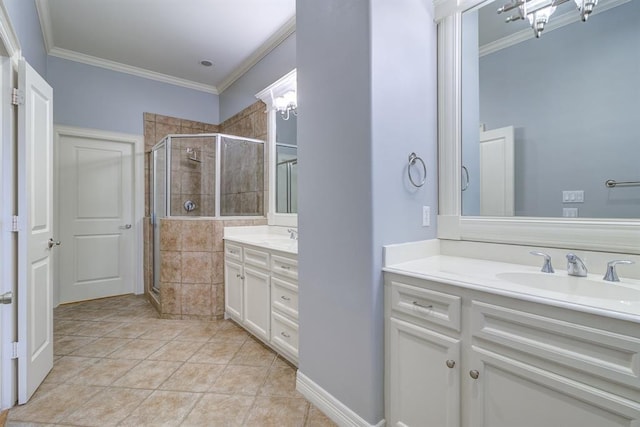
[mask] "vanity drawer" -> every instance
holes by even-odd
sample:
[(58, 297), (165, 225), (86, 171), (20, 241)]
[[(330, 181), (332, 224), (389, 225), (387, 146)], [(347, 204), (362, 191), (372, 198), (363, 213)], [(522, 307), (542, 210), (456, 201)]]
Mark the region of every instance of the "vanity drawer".
[(290, 282), (279, 279), (275, 277), (272, 277), (271, 282), (271, 289), (272, 307), (283, 313), (284, 313), (296, 319), (298, 318), (298, 290), (296, 285)]
[(425, 321), (431, 323), (443, 326), (458, 332), (460, 331), (461, 315), (461, 298), (457, 296), (421, 288), (396, 281), (391, 281), (391, 308), (393, 312), (402, 313), (407, 320), (417, 322), (422, 325)]
[(534, 355), (564, 367), (562, 374), (570, 377), (573, 370), (606, 378), (640, 390), (640, 338), (624, 335), (615, 330), (615, 325), (601, 326), (607, 329), (599, 329), (599, 325), (583, 323), (577, 313), (572, 322), (478, 301), (471, 301), (471, 330), (474, 341), (481, 347), (490, 348), (497, 346), (501, 349), (508, 348), (529, 356)]
[(243, 258), (242, 247), (228, 242), (225, 242), (225, 257), (228, 259), (232, 259), (237, 261), (242, 262)]
[(244, 247), (244, 263), (265, 269), (269, 269), (269, 253), (262, 251)]
[(298, 356), (298, 324), (277, 313), (272, 312), (271, 335), (271, 341), (280, 349), (287, 354), (293, 357), (297, 360)]
[(271, 271), (282, 276), (298, 280), (298, 264), (296, 259), (288, 258), (276, 255), (272, 255), (271, 260)]

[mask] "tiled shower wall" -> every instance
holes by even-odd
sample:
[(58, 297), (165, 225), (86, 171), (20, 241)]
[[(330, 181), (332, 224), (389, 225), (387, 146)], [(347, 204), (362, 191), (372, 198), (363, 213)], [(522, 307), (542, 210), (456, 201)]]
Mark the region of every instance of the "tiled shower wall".
[[(237, 147), (230, 154), (229, 164), (240, 165), (235, 171), (230, 171), (231, 176), (237, 175), (243, 179), (235, 179), (222, 183), (221, 194), (222, 207), (225, 215), (232, 215), (245, 209), (245, 212), (257, 209), (261, 216), (268, 211), (268, 159), (269, 155), (268, 144), (264, 143), (264, 151), (254, 146)], [(268, 132), (266, 105), (263, 101), (258, 101), (220, 124), (220, 132), (222, 133), (267, 141)], [(258, 182), (255, 177), (264, 176), (264, 182)], [(262, 169), (254, 167), (257, 163), (262, 163)]]
[[(168, 218), (161, 222), (161, 288), (159, 297), (151, 291), (153, 276), (153, 261), (152, 230), (150, 222), (150, 152), (152, 147), (167, 134), (224, 133), (267, 141), (267, 122), (266, 105), (260, 100), (252, 105), (219, 125), (208, 124), (148, 113), (144, 113), (145, 161), (145, 209), (144, 232), (144, 282), (145, 294), (163, 317), (170, 318), (194, 318), (205, 319), (222, 316), (224, 309), (224, 265), (219, 260), (223, 249), (222, 231), (224, 226), (263, 225), (267, 223), (267, 219), (251, 220), (231, 220)], [(263, 198), (264, 212), (268, 210), (268, 180), (265, 174)], [(268, 151), (264, 151), (262, 160), (263, 170), (267, 171)], [(269, 149), (265, 143), (265, 150)]]
[(207, 320), (221, 317), (224, 312), (224, 271), (223, 228), (227, 226), (266, 225), (266, 219), (252, 220), (188, 219), (164, 218), (160, 222), (160, 255), (161, 259), (159, 311), (162, 318), (179, 319), (192, 319)]

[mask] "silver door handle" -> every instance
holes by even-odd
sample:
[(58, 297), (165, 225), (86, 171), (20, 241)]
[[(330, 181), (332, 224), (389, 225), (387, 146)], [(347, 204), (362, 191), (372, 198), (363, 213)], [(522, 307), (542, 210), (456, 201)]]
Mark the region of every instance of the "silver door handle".
[(7, 292), (1, 295), (0, 296), (0, 304), (11, 304), (13, 295), (12, 292)]
[(53, 248), (55, 246), (60, 246), (61, 244), (61, 242), (59, 241), (54, 241), (54, 239), (52, 238), (50, 238), (47, 244), (49, 249)]
[(131, 224), (127, 224), (123, 226), (118, 227), (121, 229), (131, 229), (132, 227), (132, 225)]

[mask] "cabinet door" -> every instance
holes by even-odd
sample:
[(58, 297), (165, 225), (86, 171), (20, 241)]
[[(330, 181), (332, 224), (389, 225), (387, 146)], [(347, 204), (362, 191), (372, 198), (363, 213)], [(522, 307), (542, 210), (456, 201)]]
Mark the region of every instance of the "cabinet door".
[(625, 399), (590, 386), (481, 348), (473, 346), (471, 352), (471, 362), (463, 377), (463, 382), (469, 386), (469, 426), (474, 427), (529, 427), (552, 426), (575, 427), (636, 427), (640, 425), (640, 402)]
[(230, 317), (239, 322), (242, 322), (243, 316), (243, 306), (242, 302), (243, 296), (243, 273), (241, 265), (233, 261), (225, 260), (225, 314)]
[(389, 389), (390, 426), (422, 426), (460, 427), (460, 384), (459, 380), (460, 350), (460, 341), (458, 340), (394, 318), (389, 318), (389, 366), (390, 380)]
[(270, 339), (270, 288), (269, 275), (256, 269), (244, 266), (244, 319), (244, 325), (259, 337), (267, 341)]

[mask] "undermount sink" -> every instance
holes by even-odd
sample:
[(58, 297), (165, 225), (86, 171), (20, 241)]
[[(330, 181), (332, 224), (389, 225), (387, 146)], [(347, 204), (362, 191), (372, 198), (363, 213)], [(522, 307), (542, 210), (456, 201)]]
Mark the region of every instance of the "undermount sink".
[(507, 272), (495, 274), (498, 279), (534, 289), (538, 289), (561, 294), (570, 294), (583, 297), (622, 301), (640, 301), (640, 288), (637, 289), (616, 283), (588, 277), (577, 277), (559, 274), (554, 274), (527, 272)]

